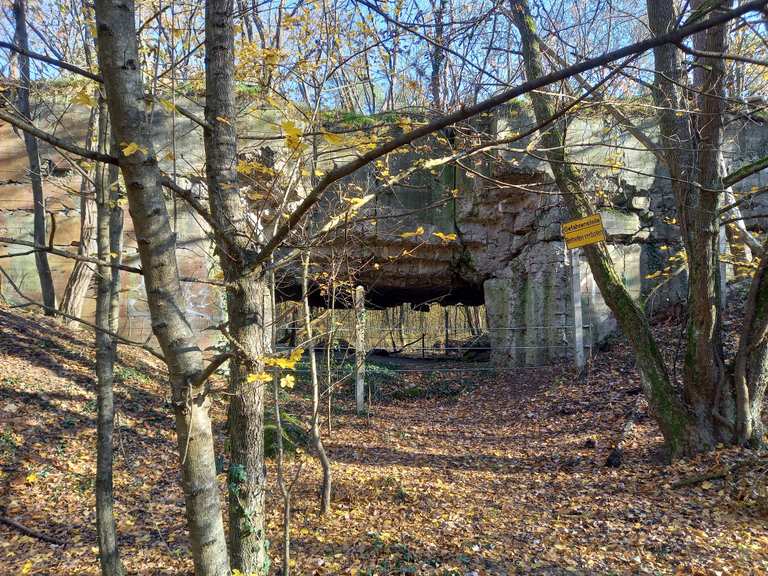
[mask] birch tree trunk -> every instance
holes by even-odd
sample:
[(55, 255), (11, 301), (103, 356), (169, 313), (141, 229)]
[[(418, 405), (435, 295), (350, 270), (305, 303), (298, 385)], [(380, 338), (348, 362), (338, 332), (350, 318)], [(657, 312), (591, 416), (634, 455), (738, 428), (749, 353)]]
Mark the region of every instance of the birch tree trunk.
[(178, 450), (180, 457), (192, 554), (197, 576), (224, 576), (230, 573), (217, 481), (212, 431), (209, 413), (210, 401), (202, 381), (203, 358), (185, 314), (186, 306), (180, 284), (175, 252), (176, 239), (171, 230), (161, 183), (161, 176), (144, 110), (144, 94), (136, 36), (135, 6), (132, 0), (96, 0), (95, 5), (99, 62), (106, 92), (113, 135), (122, 146), (136, 144), (137, 150), (131, 154), (121, 153), (119, 158), (140, 255), (154, 334), (160, 343), (168, 368), (176, 423)]
[[(48, 242), (46, 227), (45, 199), (43, 190), (39, 151), (37, 139), (25, 131), (24, 140), (29, 163), (29, 171), (33, 194), (33, 227), (34, 243), (38, 246), (46, 246)], [(34, 253), (43, 302), (46, 315), (54, 315), (57, 306), (54, 286), (46, 251), (39, 250)], [(17, 105), (20, 113), (26, 120), (31, 121), (30, 90), (30, 67), (29, 56), (21, 52), (18, 57), (20, 77), (18, 91), (18, 101)], [(15, 42), (24, 52), (29, 50), (28, 38), (26, 22), (26, 0), (16, 0), (13, 5), (16, 26), (15, 33)]]
[[(106, 265), (98, 265), (95, 323), (97, 327), (96, 336), (97, 416), (97, 465), (95, 489), (96, 497), (96, 514), (100, 564), (102, 576), (122, 576), (124, 572), (120, 561), (114, 512), (113, 483), (113, 451), (114, 405), (113, 390), (116, 341), (106, 332), (110, 331), (110, 302), (114, 275), (119, 274), (119, 270)], [(97, 215), (97, 255), (100, 262), (108, 261), (110, 250), (109, 188), (110, 182), (106, 168), (103, 164), (97, 164), (94, 171)], [(109, 139), (105, 101), (101, 98), (98, 113), (99, 122), (98, 139), (100, 152), (106, 152)]]
[(263, 358), (271, 349), (272, 306), (268, 282), (261, 269), (248, 276), (245, 271), (251, 238), (245, 204), (238, 191), (236, 131), (235, 127), (234, 36), (233, 0), (210, 0), (206, 3), (205, 22), (206, 60), (206, 98), (205, 117), (209, 128), (205, 128), (206, 171), (210, 211), (216, 227), (214, 231), (220, 263), (227, 285), (227, 308), (230, 336), (239, 346), (239, 352), (230, 361), (230, 401), (228, 415), (228, 427), (230, 436), (229, 513), (229, 539), (232, 566), (246, 574), (265, 574), (269, 565), (266, 547), (264, 499), (266, 483), (263, 447), (264, 385), (247, 383), (247, 374), (263, 370)]

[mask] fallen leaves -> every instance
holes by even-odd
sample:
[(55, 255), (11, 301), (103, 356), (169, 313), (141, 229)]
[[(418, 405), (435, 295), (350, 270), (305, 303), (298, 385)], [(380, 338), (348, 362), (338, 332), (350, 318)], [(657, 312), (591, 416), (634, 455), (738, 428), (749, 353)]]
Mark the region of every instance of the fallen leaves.
[[(640, 419), (620, 470), (608, 470), (602, 465), (640, 383), (624, 343), (596, 356), (588, 379), (580, 381), (568, 366), (490, 374), (406, 373), (385, 390), (390, 401), (374, 403), (370, 420), (355, 417), (341, 390), (336, 396), (332, 436), (324, 439), (335, 473), (333, 508), (328, 517), (318, 517), (317, 489), (321, 472), (310, 454), (294, 456), (306, 460), (293, 500), (294, 574), (336, 575), (341, 574), (499, 576), (505, 574), (755, 574), (768, 572), (768, 532), (756, 499), (761, 491), (757, 473), (725, 490), (725, 479), (714, 478), (673, 489), (675, 481), (747, 461), (748, 452), (733, 447), (668, 466), (658, 462), (659, 435), (648, 417)], [(0, 484), (4, 514), (68, 543), (64, 549), (0, 526), (0, 565), (11, 574), (99, 575), (93, 524), (94, 419), (91, 334), (66, 334), (57, 323), (0, 308)], [(121, 550), (128, 572), (151, 576), (190, 573), (191, 569), (171, 412), (164, 404), (166, 390), (153, 359), (123, 348), (116, 392), (119, 415), (116, 434), (115, 491)], [(281, 538), (280, 499), (270, 482), (268, 531), (275, 569), (279, 569)], [(295, 413), (304, 409), (299, 381), (280, 375), (292, 399), (284, 408)], [(219, 448), (223, 450), (225, 403), (218, 400), (213, 405)], [(397, 390), (420, 390), (424, 393), (410, 398)], [(275, 478), (274, 462), (268, 462), (268, 478)], [(670, 323), (670, 335), (680, 330), (676, 323)]]

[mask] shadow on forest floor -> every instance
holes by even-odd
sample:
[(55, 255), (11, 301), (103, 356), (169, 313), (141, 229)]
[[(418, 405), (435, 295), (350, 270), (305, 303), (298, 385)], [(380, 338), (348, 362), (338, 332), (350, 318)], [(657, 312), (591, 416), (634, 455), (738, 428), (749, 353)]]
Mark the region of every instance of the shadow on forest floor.
[[(514, 574), (563, 575), (685, 573), (768, 573), (768, 534), (763, 513), (744, 485), (726, 485), (721, 479), (674, 489), (673, 482), (708, 470), (716, 458), (721, 464), (754, 458), (749, 452), (732, 448), (667, 466), (658, 463), (659, 436), (649, 416), (640, 419), (619, 471), (602, 466), (637, 397), (638, 380), (625, 345), (618, 341), (594, 360), (591, 372), (579, 379), (568, 366), (479, 376), (457, 395), (391, 399), (374, 405), (370, 418), (355, 417), (350, 397), (338, 396), (339, 409), (332, 412), (332, 433), (323, 425), (325, 444), (333, 462), (334, 490), (332, 514), (318, 516), (319, 469), (310, 452), (293, 455), (285, 462), (289, 475), (301, 462), (302, 472), (293, 494), (292, 535), (296, 574), (495, 576)], [(95, 412), (91, 334), (66, 330), (54, 320), (0, 308), (0, 514), (66, 543), (65, 547), (54, 546), (0, 525), (0, 565), (18, 573), (25, 561), (32, 561), (32, 574), (98, 575), (93, 504)], [(191, 574), (175, 438), (162, 365), (143, 351), (121, 347), (115, 398), (119, 413), (116, 432), (115, 488), (118, 534), (127, 572), (145, 575)], [(281, 550), (281, 501), (275, 489), (275, 462), (268, 462), (267, 530), (276, 569)], [(225, 401), (216, 399), (212, 410), (219, 451), (224, 449)], [(293, 391), (285, 407), (306, 421), (309, 413), (306, 397)]]

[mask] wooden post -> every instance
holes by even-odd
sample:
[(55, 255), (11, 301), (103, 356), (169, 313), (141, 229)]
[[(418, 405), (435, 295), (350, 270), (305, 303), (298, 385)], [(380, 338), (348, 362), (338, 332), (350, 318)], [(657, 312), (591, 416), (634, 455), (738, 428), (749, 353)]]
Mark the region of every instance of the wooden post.
[(364, 288), (361, 286), (356, 286), (354, 293), (355, 323), (355, 334), (356, 338), (355, 349), (355, 386), (356, 410), (358, 415), (363, 415), (365, 412), (365, 358), (366, 354), (365, 347), (365, 306), (364, 302), (365, 296)]
[(449, 355), (449, 345), (450, 325), (449, 310), (447, 306), (443, 306), (444, 314), (444, 352), (446, 357), (450, 356)]
[(572, 289), (573, 311), (574, 333), (573, 345), (574, 347), (574, 357), (576, 364), (579, 369), (583, 368), (585, 364), (583, 333), (583, 323), (581, 299), (580, 253), (579, 248), (570, 250), (572, 274)]
[(594, 276), (590, 275), (589, 309), (589, 316), (588, 320), (589, 326), (589, 357), (591, 361), (598, 340), (599, 334), (597, 319), (595, 312), (598, 300), (598, 296), (601, 296), (596, 282)]
[[(719, 279), (720, 302), (722, 310), (725, 310), (727, 300), (728, 278), (729, 269), (730, 265), (726, 262), (720, 260)], [(719, 252), (721, 257), (730, 255), (730, 248), (727, 237), (725, 226), (719, 226)]]

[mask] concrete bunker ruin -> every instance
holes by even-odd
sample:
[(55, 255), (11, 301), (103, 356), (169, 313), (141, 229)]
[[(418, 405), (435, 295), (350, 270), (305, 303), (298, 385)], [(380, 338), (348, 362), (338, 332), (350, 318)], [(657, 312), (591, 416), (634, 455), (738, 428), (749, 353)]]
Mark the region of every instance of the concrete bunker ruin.
[[(375, 196), (342, 225), (325, 234), (312, 250), (313, 274), (330, 271), (343, 258), (340, 271), (349, 285), (363, 285), (369, 308), (386, 308), (406, 303), (417, 309), (430, 304), (484, 306), (493, 362), (498, 366), (543, 365), (574, 358), (581, 331), (584, 354), (615, 331), (615, 323), (597, 289), (584, 259), (566, 250), (559, 227), (566, 216), (546, 162), (536, 154), (532, 135), (499, 149), (440, 164), (439, 160), (469, 144), (509, 138), (534, 123), (523, 105), (512, 103), (476, 120), (462, 132), (438, 135), (342, 181), (312, 213), (309, 228), (320, 231), (329, 218), (348, 208), (350, 198)], [(686, 296), (684, 273), (660, 283), (650, 275), (666, 268), (679, 246), (672, 196), (665, 168), (635, 139), (605, 117), (573, 118), (567, 128), (574, 161), (583, 165), (584, 185), (597, 200), (615, 265), (636, 298), (651, 296), (646, 306), (656, 309)], [(0, 234), (26, 240), (32, 239), (32, 203), (23, 144), (7, 124), (0, 127)], [(79, 236), (78, 201), (69, 191), (79, 189), (79, 177), (55, 150), (44, 144), (41, 150), (51, 169), (45, 178), (46, 208), (58, 219), (54, 245), (70, 248)], [(179, 262), (183, 275), (206, 277), (216, 272), (206, 227), (179, 201), (169, 200), (179, 244)], [(261, 110), (243, 116), (241, 149), (280, 170), (285, 154), (271, 137), (280, 131), (273, 111)], [(738, 165), (765, 154), (768, 143), (768, 128), (746, 118), (731, 124), (728, 159)], [(199, 175), (204, 167), (202, 136), (185, 118), (177, 118), (176, 147), (187, 169), (182, 178), (203, 196)], [(220, 295), (208, 285), (189, 285), (190, 320), (202, 327), (221, 317)], [(33, 255), (8, 259), (8, 270), (27, 294), (37, 295)], [(140, 277), (128, 278), (123, 318), (148, 318)], [(86, 110), (74, 107), (57, 133), (78, 143), (85, 133)], [(296, 299), (300, 293), (297, 267), (291, 264), (280, 271), (278, 299)], [(158, 149), (168, 148), (172, 136), (168, 116), (158, 109), (153, 120)], [(51, 256), (56, 286), (62, 288), (72, 262)], [(323, 150), (316, 167), (326, 170), (349, 157)], [(299, 200), (311, 184), (308, 176), (299, 176), (287, 207)], [(739, 191), (766, 185), (766, 173), (759, 173), (738, 184)], [(653, 139), (657, 132), (653, 117), (638, 115), (635, 122)], [(746, 218), (766, 214), (759, 197), (743, 207)], [(136, 263), (135, 240), (129, 224), (126, 237), (127, 263)], [(319, 306), (330, 305), (318, 287), (312, 301)], [(5, 245), (4, 253), (25, 252), (22, 246)], [(390, 184), (391, 176), (410, 171), (408, 178)], [(265, 209), (258, 224), (265, 230), (270, 226)], [(2, 294), (13, 302), (14, 294), (4, 285)], [(762, 227), (765, 217), (748, 220)], [(282, 255), (297, 248), (288, 245)]]

